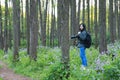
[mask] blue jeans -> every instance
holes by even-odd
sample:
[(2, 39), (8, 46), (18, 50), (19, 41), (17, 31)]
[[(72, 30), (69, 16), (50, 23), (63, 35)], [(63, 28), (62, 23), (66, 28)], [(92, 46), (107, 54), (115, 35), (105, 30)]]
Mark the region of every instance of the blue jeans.
[(85, 47), (80, 47), (80, 55), (82, 63), (83, 66), (87, 66), (87, 61), (85, 51)]

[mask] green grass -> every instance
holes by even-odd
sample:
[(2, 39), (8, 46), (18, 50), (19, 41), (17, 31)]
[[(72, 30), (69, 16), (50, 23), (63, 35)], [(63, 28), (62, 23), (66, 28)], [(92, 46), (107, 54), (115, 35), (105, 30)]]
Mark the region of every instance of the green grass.
[(0, 80), (4, 80), (1, 78), (0, 76)]
[(1, 68), (2, 68), (1, 64), (0, 67)]
[[(120, 74), (120, 54), (120, 43), (118, 42), (117, 42), (114, 44), (108, 45), (108, 54), (110, 55), (100, 55), (98, 50), (91, 47), (91, 48), (86, 50), (86, 54), (88, 63), (88, 66), (86, 70), (80, 70), (81, 62), (79, 54), (79, 49), (74, 47), (71, 47), (70, 50), (70, 64), (69, 62), (70, 68), (70, 76), (68, 80), (102, 80), (106, 80), (110, 78), (114, 80), (119, 80), (119, 75), (115, 75), (117, 74), (115, 73)], [(15, 72), (32, 78), (35, 80), (60, 80), (62, 76), (62, 80), (66, 80), (68, 79), (65, 79), (65, 74), (68, 73), (66, 70), (63, 71), (64, 66), (61, 63), (61, 51), (60, 49), (56, 47), (57, 48), (40, 47), (38, 50), (38, 57), (36, 62), (32, 61), (29, 60), (29, 56), (26, 55), (26, 50), (20, 50), (20, 61), (16, 63), (12, 63), (12, 50), (9, 50), (8, 52), (7, 59), (2, 58), (3, 54), (0, 54), (0, 58), (9, 64), (9, 65)], [(112, 60), (111, 55), (114, 54), (115, 56), (113, 62)], [(110, 77), (106, 77), (106, 75), (108, 76)], [(111, 72), (111, 74), (108, 73)], [(117, 77), (112, 77), (115, 76)], [(112, 50), (111, 48), (112, 46)]]

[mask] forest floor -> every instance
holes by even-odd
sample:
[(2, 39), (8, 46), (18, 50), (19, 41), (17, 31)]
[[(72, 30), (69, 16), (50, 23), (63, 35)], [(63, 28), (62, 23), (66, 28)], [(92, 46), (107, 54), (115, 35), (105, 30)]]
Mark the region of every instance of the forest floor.
[[(7, 64), (3, 63), (5, 62), (0, 61), (0, 78), (1, 78), (4, 80), (33, 80), (27, 77), (25, 77), (21, 75), (17, 74), (12, 70), (8, 68)], [(0, 79), (0, 80), (1, 80), (2, 79)]]

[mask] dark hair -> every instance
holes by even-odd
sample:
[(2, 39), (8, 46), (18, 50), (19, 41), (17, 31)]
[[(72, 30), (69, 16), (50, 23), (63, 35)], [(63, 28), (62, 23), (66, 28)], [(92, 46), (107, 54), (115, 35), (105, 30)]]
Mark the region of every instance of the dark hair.
[(81, 31), (86, 30), (86, 25), (83, 23), (82, 23), (80, 24), (79, 25), (79, 29), (80, 31), (80, 26), (82, 25), (83, 26), (83, 30)]

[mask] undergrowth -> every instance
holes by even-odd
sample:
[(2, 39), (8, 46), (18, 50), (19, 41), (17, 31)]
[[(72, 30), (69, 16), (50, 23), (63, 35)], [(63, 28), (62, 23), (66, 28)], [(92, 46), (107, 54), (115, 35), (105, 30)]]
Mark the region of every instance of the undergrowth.
[(38, 48), (37, 59), (37, 61), (31, 61), (29, 58), (29, 57), (26, 52), (26, 49), (21, 49), (19, 53), (20, 55), (19, 60), (21, 61), (14, 63), (12, 61), (12, 57), (13, 53), (12, 50), (9, 50), (8, 53), (10, 54), (6, 54), (4, 55), (3, 51), (0, 51), (0, 59), (1, 59), (8, 63), (10, 68), (14, 69), (15, 72), (20, 74), (28, 76), (32, 78), (34, 79), (32, 80), (108, 80), (119, 80), (120, 78), (120, 49), (119, 42), (114, 43), (116, 44), (109, 44), (108, 46), (108, 50), (107, 55), (105, 54), (101, 55), (98, 50), (92, 47), (86, 50), (86, 54), (88, 63), (88, 66), (85, 71), (80, 68), (81, 64), (81, 60), (79, 54), (79, 49), (75, 47), (71, 47), (70, 50), (70, 63), (69, 61), (70, 68), (70, 72), (69, 70), (70, 75), (68, 79), (65, 77), (68, 72), (67, 70), (63, 70), (64, 68), (63, 64), (61, 64), (61, 52), (60, 48), (56, 47), (55, 48), (41, 47)]

